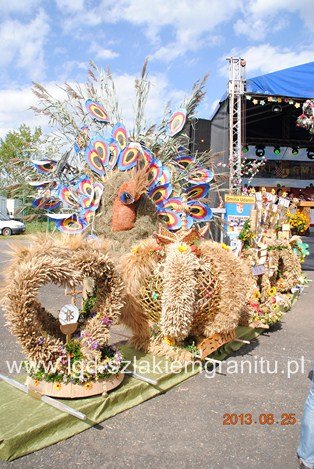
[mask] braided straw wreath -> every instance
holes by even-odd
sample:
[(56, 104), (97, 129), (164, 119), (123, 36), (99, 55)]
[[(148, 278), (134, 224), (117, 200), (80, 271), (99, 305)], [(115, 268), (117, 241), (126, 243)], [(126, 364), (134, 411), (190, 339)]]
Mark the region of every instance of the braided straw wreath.
[[(123, 283), (106, 253), (106, 246), (98, 241), (88, 241), (78, 237), (55, 239), (47, 237), (37, 238), (31, 247), (21, 246), (15, 250), (15, 257), (7, 272), (4, 303), (8, 325), (13, 335), (15, 335), (24, 352), (30, 360), (46, 363), (58, 360), (64, 349), (65, 336), (61, 333), (59, 321), (43, 307), (38, 298), (40, 288), (49, 283), (72, 288), (82, 283), (86, 278), (93, 279), (96, 299), (94, 307), (97, 314), (91, 314), (75, 333), (85, 359), (91, 359), (108, 343), (110, 326), (118, 321), (123, 303)], [(97, 350), (89, 345), (97, 343)]]

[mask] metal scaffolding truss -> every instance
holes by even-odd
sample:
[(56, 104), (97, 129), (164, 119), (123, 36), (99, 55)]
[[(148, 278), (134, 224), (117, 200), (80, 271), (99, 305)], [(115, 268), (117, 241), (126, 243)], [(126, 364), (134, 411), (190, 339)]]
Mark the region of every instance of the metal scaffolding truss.
[(241, 168), (242, 146), (243, 129), (242, 128), (242, 115), (243, 97), (245, 89), (245, 68), (246, 62), (241, 57), (230, 57), (226, 59), (229, 61), (229, 80), (228, 84), (229, 104), (229, 157), (230, 173), (229, 186), (231, 193), (240, 193), (241, 189)]

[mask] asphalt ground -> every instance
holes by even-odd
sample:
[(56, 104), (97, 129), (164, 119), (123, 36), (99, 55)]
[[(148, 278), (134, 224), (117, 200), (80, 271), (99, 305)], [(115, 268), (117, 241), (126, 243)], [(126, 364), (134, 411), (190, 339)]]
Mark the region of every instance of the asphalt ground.
[[(295, 453), (298, 442), (302, 412), (310, 384), (308, 377), (314, 355), (314, 315), (313, 311), (314, 291), (311, 286), (306, 288), (298, 302), (284, 318), (282, 325), (266, 332), (228, 358), (217, 372), (201, 373), (164, 394), (103, 422), (100, 427), (90, 429), (74, 437), (10, 463), (0, 462), (0, 467), (25, 468), (75, 467), (100, 468), (225, 468), (293, 469), (297, 467)], [(8, 374), (6, 360), (20, 360), (22, 356), (19, 347), (4, 325), (3, 314), (0, 310), (0, 371)], [(238, 423), (230, 425), (223, 424), (225, 414), (252, 414), (252, 425), (240, 424), (243, 417), (231, 418)], [(57, 308), (56, 295), (63, 293), (47, 287), (44, 296), (44, 304), (52, 309)], [(4, 270), (8, 258), (8, 241), (0, 237), (0, 272)], [(308, 277), (314, 281), (313, 239), (305, 239), (311, 246), (312, 255), (305, 265)], [(283, 414), (295, 414), (296, 424), (282, 425)], [(121, 328), (115, 331), (114, 338), (120, 341), (125, 333)], [(264, 414), (272, 414), (274, 423), (264, 424)], [(17, 243), (19, 238), (12, 238), (11, 242)]]

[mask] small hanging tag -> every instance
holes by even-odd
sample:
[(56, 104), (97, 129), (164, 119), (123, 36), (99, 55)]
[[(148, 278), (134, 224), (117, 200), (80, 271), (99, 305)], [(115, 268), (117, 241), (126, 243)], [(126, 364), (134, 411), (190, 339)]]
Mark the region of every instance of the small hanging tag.
[(252, 272), (254, 276), (256, 276), (263, 275), (265, 271), (265, 269), (264, 265), (257, 265), (252, 267)]
[(79, 316), (79, 310), (76, 306), (71, 304), (66, 304), (68, 305), (63, 306), (59, 314), (59, 320), (61, 324), (61, 325), (65, 325), (77, 323)]

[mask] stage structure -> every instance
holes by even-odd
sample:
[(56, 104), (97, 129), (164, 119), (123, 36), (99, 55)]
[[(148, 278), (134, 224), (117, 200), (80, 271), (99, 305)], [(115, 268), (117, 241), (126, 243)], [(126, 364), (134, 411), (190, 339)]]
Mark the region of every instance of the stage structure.
[[(211, 147), (214, 152), (223, 152), (223, 156), (217, 163), (217, 169), (221, 172), (229, 173), (229, 177), (224, 189), (237, 194), (245, 184), (253, 186), (284, 187), (298, 191), (304, 192), (305, 196), (312, 190), (314, 179), (314, 145), (313, 136), (305, 129), (297, 125), (297, 120), (301, 113), (303, 103), (314, 96), (314, 86), (312, 77), (314, 73), (314, 62), (301, 65), (245, 80), (245, 60), (239, 58), (228, 58), (229, 64), (229, 74), (228, 91), (222, 98), (211, 120)], [(253, 179), (243, 171), (243, 165), (248, 164), (261, 164), (260, 170), (255, 174)], [(268, 160), (262, 169), (264, 160)]]
[(230, 166), (230, 172), (229, 185), (231, 193), (241, 193), (241, 174), (242, 138), (242, 106), (245, 84), (245, 68), (246, 62), (241, 58), (236, 58), (230, 57), (227, 59), (229, 62), (229, 80), (228, 85), (229, 107), (229, 144)]

